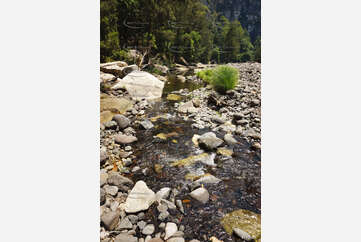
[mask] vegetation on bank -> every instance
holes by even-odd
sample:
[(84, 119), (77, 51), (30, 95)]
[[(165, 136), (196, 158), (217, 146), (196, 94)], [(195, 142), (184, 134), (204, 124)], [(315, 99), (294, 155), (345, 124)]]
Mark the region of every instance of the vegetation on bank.
[(233, 67), (227, 65), (223, 65), (217, 67), (213, 69), (209, 69), (203, 70), (197, 73), (197, 77), (198, 77), (207, 82), (213, 85), (214, 89), (221, 93), (223, 93), (234, 88), (237, 85), (239, 77), (239, 74), (237, 69)]
[(129, 63), (134, 63), (134, 57), (130, 56), (128, 50), (137, 49), (145, 56), (144, 61), (153, 59), (157, 62), (168, 65), (181, 62), (182, 58), (191, 63), (201, 62), (206, 63), (212, 62), (219, 63), (253, 61), (260, 61), (260, 37), (253, 44), (248, 33), (238, 21), (231, 22), (224, 17), (210, 10), (201, 0), (101, 0), (100, 11), (101, 16), (100, 37), (100, 48), (101, 62), (106, 62), (118, 60), (123, 60)]

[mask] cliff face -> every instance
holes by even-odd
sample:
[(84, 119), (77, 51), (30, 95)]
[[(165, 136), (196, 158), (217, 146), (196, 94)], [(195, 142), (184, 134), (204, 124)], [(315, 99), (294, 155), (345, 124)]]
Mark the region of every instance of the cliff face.
[(252, 41), (256, 38), (261, 35), (261, 0), (208, 0), (206, 4), (213, 10), (216, 10), (218, 13), (223, 15), (231, 21), (237, 20), (241, 23), (242, 27), (246, 29), (250, 34)]

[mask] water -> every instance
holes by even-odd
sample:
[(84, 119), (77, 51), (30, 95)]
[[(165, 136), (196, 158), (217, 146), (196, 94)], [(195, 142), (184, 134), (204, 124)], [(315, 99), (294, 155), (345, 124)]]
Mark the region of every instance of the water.
[[(229, 158), (217, 155), (215, 159), (217, 167), (213, 168), (198, 162), (188, 167), (171, 167), (172, 162), (192, 156), (200, 154), (204, 151), (194, 145), (192, 139), (194, 134), (200, 135), (211, 130), (206, 129), (200, 130), (191, 128), (192, 121), (184, 121), (175, 111), (174, 102), (164, 99), (154, 103), (152, 108), (145, 114), (149, 118), (153, 118), (155, 128), (148, 130), (137, 130), (137, 136), (141, 137), (137, 143), (135, 153), (138, 167), (150, 169), (147, 175), (139, 174), (133, 176), (133, 180), (144, 180), (151, 189), (155, 192), (164, 187), (177, 188), (180, 193), (175, 197), (182, 200), (186, 215), (181, 214), (178, 210), (174, 211), (170, 210), (171, 219), (180, 221), (185, 227), (184, 238), (188, 240), (196, 238), (202, 241), (208, 241), (210, 237), (214, 236), (223, 241), (235, 241), (225, 231), (220, 222), (224, 215), (238, 209), (245, 209), (261, 214), (261, 193), (260, 188), (261, 154), (251, 149), (250, 145), (243, 138), (235, 137), (239, 143), (226, 148), (233, 149), (233, 156)], [(188, 194), (190, 192), (189, 185), (191, 181), (186, 179), (186, 174), (193, 173), (210, 173), (223, 181), (215, 185), (204, 185), (210, 194), (210, 201), (205, 205), (191, 198)], [(193, 90), (197, 88), (196, 84), (180, 83), (171, 78), (164, 90), (165, 94), (181, 89), (186, 88)], [(158, 212), (154, 204), (146, 215), (155, 225), (159, 223), (157, 219)], [(160, 133), (167, 134), (171, 133), (170, 137), (165, 140), (153, 137)], [(217, 136), (223, 138), (224, 132), (215, 132)]]

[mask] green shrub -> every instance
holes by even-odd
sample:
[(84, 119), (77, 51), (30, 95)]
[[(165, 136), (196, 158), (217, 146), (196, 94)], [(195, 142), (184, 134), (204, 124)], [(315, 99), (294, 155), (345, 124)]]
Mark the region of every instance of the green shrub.
[(237, 69), (233, 67), (225, 65), (221, 65), (223, 66), (219, 66), (212, 71), (212, 76), (211, 81), (212, 79), (212, 85), (214, 86), (215, 90), (222, 93), (226, 92), (226, 91), (234, 88), (237, 84), (239, 78), (239, 74)]
[(196, 73), (197, 77), (207, 82), (207, 83), (211, 83), (213, 70), (211, 69), (205, 69), (207, 70), (203, 70)]

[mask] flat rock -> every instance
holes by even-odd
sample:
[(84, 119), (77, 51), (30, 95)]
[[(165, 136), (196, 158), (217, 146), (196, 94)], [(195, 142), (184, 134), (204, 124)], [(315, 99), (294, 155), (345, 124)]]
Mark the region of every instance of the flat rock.
[(134, 142), (138, 140), (137, 137), (130, 135), (126, 135), (118, 134), (120, 135), (116, 135), (114, 139), (116, 143), (123, 144), (129, 144)]
[(144, 181), (138, 181), (133, 188), (129, 194), (126, 200), (125, 207), (125, 211), (128, 213), (135, 213), (140, 211), (147, 210), (153, 203), (156, 199), (155, 193), (150, 189), (149, 189)]
[(131, 97), (139, 99), (145, 98), (146, 99), (153, 99), (162, 97), (162, 92), (164, 87), (164, 83), (151, 74), (147, 72), (139, 71), (133, 71), (122, 79), (116, 84), (111, 88), (114, 89), (124, 88), (127, 90)]
[(165, 230), (165, 235), (164, 239), (166, 240), (176, 233), (178, 229), (176, 224), (172, 222), (168, 222), (166, 225)]
[(205, 188), (201, 187), (202, 188), (199, 188), (191, 192), (189, 195), (193, 198), (199, 201), (204, 204), (208, 202), (209, 198), (209, 194), (207, 190)]
[(115, 120), (120, 129), (124, 129), (127, 128), (130, 124), (130, 120), (126, 117), (124, 115), (118, 114), (116, 115), (114, 115), (113, 119)]
[(205, 149), (210, 150), (214, 149), (220, 146), (223, 142), (223, 140), (219, 138), (212, 132), (208, 132), (202, 135), (198, 138), (198, 142), (200, 147)]

